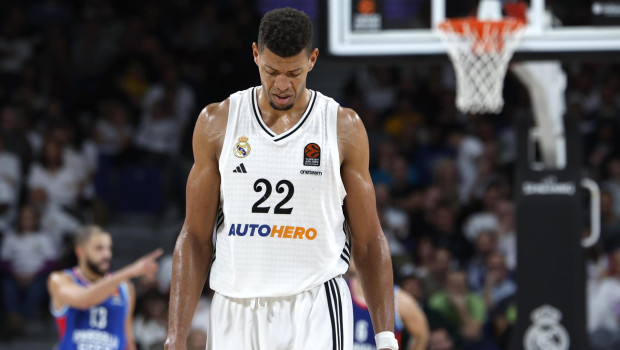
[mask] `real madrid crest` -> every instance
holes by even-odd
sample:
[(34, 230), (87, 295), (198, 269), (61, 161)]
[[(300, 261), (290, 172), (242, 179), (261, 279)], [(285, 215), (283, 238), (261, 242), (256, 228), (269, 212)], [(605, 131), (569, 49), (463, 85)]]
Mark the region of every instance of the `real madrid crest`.
[(570, 343), (569, 336), (566, 330), (560, 322), (562, 315), (560, 311), (549, 305), (545, 305), (538, 308), (532, 312), (531, 317), (533, 324), (527, 330), (524, 337), (524, 346), (526, 350), (568, 350)]
[(242, 136), (238, 138), (238, 142), (235, 144), (233, 152), (236, 157), (240, 158), (244, 158), (248, 156), (250, 152), (251, 148), (248, 142), (248, 137), (246, 136)]

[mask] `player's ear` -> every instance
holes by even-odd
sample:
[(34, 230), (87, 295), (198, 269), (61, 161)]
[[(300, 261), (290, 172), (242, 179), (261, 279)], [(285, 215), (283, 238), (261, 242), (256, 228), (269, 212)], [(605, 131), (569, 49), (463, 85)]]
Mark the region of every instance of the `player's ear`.
[(308, 71), (311, 71), (316, 63), (318, 56), (319, 52), (318, 48), (314, 48), (316, 49), (312, 50), (309, 56), (309, 67)]
[(258, 45), (257, 46), (256, 42), (253, 42), (252, 45), (252, 50), (254, 61), (258, 67), (259, 63), (258, 65), (259, 52)]

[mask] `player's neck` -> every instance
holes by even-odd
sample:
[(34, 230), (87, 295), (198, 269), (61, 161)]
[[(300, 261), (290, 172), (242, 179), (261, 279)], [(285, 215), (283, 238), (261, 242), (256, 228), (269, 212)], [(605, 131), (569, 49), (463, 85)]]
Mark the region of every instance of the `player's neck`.
[(82, 276), (90, 282), (95, 282), (103, 277), (89, 269), (88, 267), (83, 264), (78, 264), (78, 269)]
[[(266, 125), (270, 127), (275, 126), (279, 126), (279, 124), (283, 124), (284, 128), (291, 127), (300, 120), (307, 108), (310, 102), (311, 92), (306, 88), (304, 88), (298, 100), (294, 104), (292, 108), (287, 110), (280, 110), (273, 108), (269, 102), (269, 98), (266, 94), (263, 89), (258, 89), (257, 97), (259, 110), (262, 118)], [(278, 130), (274, 130), (273, 131), (278, 132)], [(280, 131), (285, 132), (286, 130)]]

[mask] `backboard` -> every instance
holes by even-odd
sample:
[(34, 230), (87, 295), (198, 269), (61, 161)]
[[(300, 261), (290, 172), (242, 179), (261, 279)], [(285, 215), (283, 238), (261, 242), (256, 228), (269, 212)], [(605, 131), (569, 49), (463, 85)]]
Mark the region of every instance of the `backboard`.
[[(432, 56), (445, 55), (446, 50), (437, 33), (437, 25), (447, 18), (463, 17), (476, 15), (477, 0), (322, 0), (321, 5), (327, 15), (323, 23), (323, 46), (331, 56), (347, 57)], [(527, 14), (528, 24), (521, 42), (515, 52), (515, 59), (556, 58), (569, 59), (573, 57), (602, 60), (620, 56), (620, 0), (529, 0)], [(503, 0), (504, 5), (517, 0)]]

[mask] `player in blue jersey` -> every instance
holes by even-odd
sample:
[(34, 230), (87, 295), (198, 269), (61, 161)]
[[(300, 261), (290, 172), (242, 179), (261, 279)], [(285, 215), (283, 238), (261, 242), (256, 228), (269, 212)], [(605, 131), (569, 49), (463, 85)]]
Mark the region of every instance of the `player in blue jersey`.
[(135, 303), (135, 291), (129, 279), (141, 276), (154, 276), (158, 268), (156, 260), (162, 253), (162, 249), (158, 249), (115, 273), (109, 273), (112, 251), (112, 240), (110, 235), (97, 226), (85, 226), (77, 236), (75, 251), (78, 258), (78, 266), (63, 271), (53, 272), (48, 281), (48, 288), (51, 298), (51, 308), (57, 324), (60, 338), (58, 350), (136, 350), (132, 330), (132, 316)]
[[(395, 315), (395, 335), (398, 341), (400, 349), (407, 350), (422, 350), (426, 349), (429, 337), (429, 330), (426, 318), (424, 314), (413, 297), (398, 287), (394, 285)], [(363, 294), (362, 286), (356, 272), (353, 264), (351, 264), (348, 274), (348, 281), (353, 303), (353, 318), (354, 322), (353, 339), (353, 350), (375, 350), (376, 346), (370, 313)], [(408, 344), (401, 344), (402, 336), (402, 331), (406, 329), (411, 336)]]

